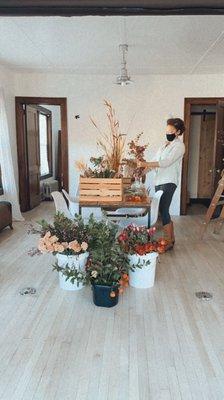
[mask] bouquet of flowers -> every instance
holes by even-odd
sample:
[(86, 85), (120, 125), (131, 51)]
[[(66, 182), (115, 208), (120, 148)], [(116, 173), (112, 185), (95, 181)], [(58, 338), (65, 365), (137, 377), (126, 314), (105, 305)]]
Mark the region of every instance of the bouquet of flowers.
[(139, 144), (141, 138), (143, 134), (143, 132), (141, 132), (141, 133), (137, 135), (135, 139), (131, 140), (128, 144), (129, 150), (128, 154), (131, 158), (130, 159), (126, 159), (127, 164), (134, 166), (133, 176), (136, 178), (142, 178), (144, 174), (144, 168), (136, 168), (136, 162), (139, 161), (145, 161), (144, 155), (146, 150), (148, 146), (148, 144), (142, 145)]
[(111, 170), (108, 161), (102, 156), (99, 157), (92, 157), (91, 156), (90, 161), (93, 166), (92, 168), (87, 166), (86, 164), (79, 161), (76, 162), (76, 166), (77, 168), (80, 172), (82, 177), (91, 178), (111, 178), (115, 177), (116, 173), (114, 170)]
[[(86, 269), (86, 279), (87, 283), (91, 283), (93, 285), (104, 285), (119, 288), (119, 293), (123, 292), (124, 287), (128, 286), (128, 261), (127, 256), (117, 242), (116, 237), (118, 228), (115, 224), (111, 224), (108, 220), (104, 219), (98, 221), (91, 215), (87, 228), (91, 238), (90, 245), (90, 255)], [(113, 297), (113, 290), (112, 292), (111, 291)]]
[(54, 256), (58, 253), (65, 255), (78, 255), (87, 251), (89, 244), (88, 245), (89, 238), (87, 230), (81, 217), (78, 217), (72, 221), (66, 217), (61, 213), (57, 213), (54, 217), (53, 223), (51, 224), (44, 220), (39, 222), (40, 228), (39, 230), (32, 230), (33, 233), (39, 233), (41, 237), (39, 238), (38, 248), (33, 250), (29, 253), (31, 256), (37, 254), (52, 253)]
[(144, 255), (152, 252), (165, 253), (165, 246), (167, 245), (167, 241), (164, 239), (155, 239), (156, 228), (154, 227), (148, 229), (144, 226), (140, 227), (134, 224), (130, 224), (119, 234), (118, 239), (120, 245), (122, 249), (125, 253), (132, 254)]
[(111, 247), (109, 251), (96, 252), (92, 252), (86, 268), (86, 280), (90, 283), (96, 285), (104, 285), (119, 288), (119, 292), (122, 293), (125, 287), (128, 287), (128, 263), (127, 258), (120, 246), (116, 243)]

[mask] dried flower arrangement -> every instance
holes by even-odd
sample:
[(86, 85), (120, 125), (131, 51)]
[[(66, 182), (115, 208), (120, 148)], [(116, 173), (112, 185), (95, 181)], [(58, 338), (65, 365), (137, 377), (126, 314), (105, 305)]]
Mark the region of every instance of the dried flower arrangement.
[(95, 128), (99, 131), (100, 137), (97, 143), (98, 146), (103, 153), (103, 155), (97, 158), (93, 157), (89, 160), (93, 164), (93, 168), (88, 167), (85, 163), (79, 161), (75, 163), (77, 168), (83, 177), (111, 178), (115, 177), (119, 177), (120, 172), (120, 168), (123, 156), (124, 156), (125, 142), (126, 135), (120, 132), (119, 122), (117, 119), (115, 111), (109, 101), (104, 100), (104, 105), (107, 111), (107, 118), (109, 122), (109, 128), (108, 132), (105, 132), (100, 129), (98, 125), (92, 117), (90, 119)]
[(145, 161), (145, 152), (148, 146), (148, 144), (142, 145), (139, 144), (141, 138), (143, 134), (143, 132), (139, 133), (134, 139), (129, 142), (128, 145), (129, 149), (128, 154), (131, 158), (125, 159), (124, 158), (123, 163), (129, 166), (133, 171), (133, 176), (136, 178), (142, 178), (144, 174), (144, 168), (136, 168), (137, 161)]
[(93, 168), (88, 167), (85, 163), (78, 161), (76, 162), (76, 166), (77, 168), (80, 172), (82, 177), (90, 178), (114, 178), (116, 174), (116, 171), (112, 170), (108, 164), (107, 160), (101, 156), (97, 158), (96, 157), (92, 157), (91, 156), (90, 161), (93, 166)]

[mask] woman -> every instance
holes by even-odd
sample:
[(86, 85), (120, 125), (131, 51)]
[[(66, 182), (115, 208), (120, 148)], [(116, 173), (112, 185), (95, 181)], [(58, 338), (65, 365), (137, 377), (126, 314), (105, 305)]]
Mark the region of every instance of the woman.
[(143, 167), (147, 170), (155, 169), (156, 173), (155, 180), (155, 191), (163, 190), (163, 194), (161, 197), (159, 208), (162, 220), (164, 232), (168, 243), (166, 247), (167, 250), (173, 248), (175, 240), (174, 233), (173, 223), (170, 216), (169, 211), (170, 206), (173, 196), (178, 184), (182, 162), (182, 159), (185, 152), (185, 146), (180, 137), (185, 130), (184, 122), (179, 118), (172, 118), (167, 120), (166, 138), (166, 142), (158, 151), (155, 158), (156, 161), (146, 162), (139, 162), (137, 167)]

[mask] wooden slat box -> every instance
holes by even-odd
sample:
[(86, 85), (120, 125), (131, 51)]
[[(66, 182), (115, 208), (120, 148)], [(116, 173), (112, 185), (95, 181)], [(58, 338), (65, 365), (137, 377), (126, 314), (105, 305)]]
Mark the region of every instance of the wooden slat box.
[(131, 178), (88, 178), (80, 177), (80, 181), (79, 192), (80, 192), (79, 197), (80, 202), (82, 201), (89, 202), (100, 201), (108, 203), (118, 202), (123, 200), (124, 193), (124, 189), (129, 188), (131, 184)]

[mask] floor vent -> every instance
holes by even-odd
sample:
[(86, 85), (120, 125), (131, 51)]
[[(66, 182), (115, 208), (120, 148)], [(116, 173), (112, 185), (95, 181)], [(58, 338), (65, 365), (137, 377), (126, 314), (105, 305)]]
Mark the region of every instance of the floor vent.
[(203, 291), (200, 291), (195, 293), (196, 297), (202, 300), (206, 300), (207, 301), (212, 299), (213, 297), (213, 295), (211, 293)]
[(35, 295), (36, 293), (36, 289), (31, 287), (25, 287), (27, 288), (22, 288), (24, 289), (20, 290), (19, 294), (23, 296), (26, 295)]

